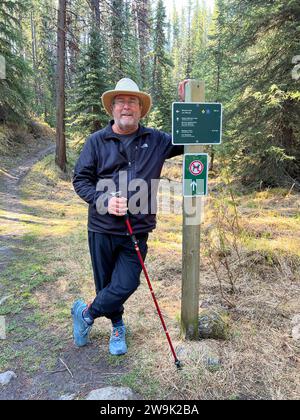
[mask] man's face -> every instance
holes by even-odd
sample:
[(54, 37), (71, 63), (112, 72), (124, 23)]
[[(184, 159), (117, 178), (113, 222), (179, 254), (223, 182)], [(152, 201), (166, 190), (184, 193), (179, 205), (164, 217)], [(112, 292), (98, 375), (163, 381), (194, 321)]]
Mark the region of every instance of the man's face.
[(137, 129), (141, 116), (142, 107), (141, 106), (139, 100), (136, 96), (119, 95), (114, 98), (112, 106), (112, 114), (116, 125), (122, 130), (127, 131), (133, 129)]

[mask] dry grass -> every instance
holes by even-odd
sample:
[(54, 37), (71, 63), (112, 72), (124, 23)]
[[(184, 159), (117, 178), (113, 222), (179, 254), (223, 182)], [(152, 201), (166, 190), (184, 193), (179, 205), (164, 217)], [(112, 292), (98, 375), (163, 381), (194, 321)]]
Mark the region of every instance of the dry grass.
[[(149, 337), (148, 342), (139, 342), (133, 357), (137, 366), (142, 366), (141, 373), (145, 383), (151, 383), (151, 378), (158, 378), (159, 386), (154, 393), (149, 395), (161, 398), (196, 399), (298, 399), (300, 395), (299, 368), (299, 342), (292, 339), (292, 318), (300, 312), (299, 302), (300, 292), (299, 225), (296, 218), (299, 213), (300, 195), (281, 190), (257, 194), (254, 199), (259, 207), (259, 219), (256, 208), (250, 204), (247, 196), (232, 200), (232, 196), (226, 190), (223, 195), (211, 196), (206, 209), (205, 223), (202, 229), (203, 244), (200, 274), (200, 307), (227, 310), (231, 329), (230, 340), (224, 341), (209, 340), (185, 344), (180, 334), (181, 252), (181, 225), (174, 215), (160, 217), (157, 231), (150, 236), (149, 258), (147, 264), (153, 279), (154, 288), (161, 304), (172, 337), (178, 348), (187, 347), (188, 357), (184, 358), (185, 368), (179, 372), (172, 368), (172, 358), (157, 316), (152, 308), (146, 285), (141, 287), (128, 304), (128, 321), (134, 325), (142, 325), (141, 335)], [(214, 258), (217, 259), (218, 273), (223, 293), (220, 292), (220, 285), (207, 252), (207, 243), (213, 235), (220, 241), (220, 232), (224, 241), (222, 245), (217, 241)], [(215, 369), (208, 368), (203, 359), (203, 343), (208, 347), (204, 351), (213, 351), (221, 360), (221, 365)], [(215, 209), (216, 205), (221, 210), (217, 221)], [(149, 309), (140, 310), (140, 301)], [(230, 310), (228, 300), (233, 303)], [(234, 278), (234, 291), (231, 283)], [(160, 337), (154, 330), (160, 331)], [(229, 277), (228, 266), (232, 278)]]
[[(185, 361), (185, 368), (179, 372), (173, 367), (170, 353), (157, 316), (151, 307), (152, 303), (145, 285), (140, 288), (128, 305), (128, 322), (135, 327), (135, 340), (136, 347), (133, 357), (137, 366), (141, 366), (145, 383), (151, 382), (151, 378), (159, 378), (160, 388), (159, 398), (198, 399), (299, 399), (299, 346), (291, 338), (291, 320), (294, 314), (299, 312), (299, 266), (295, 267), (285, 259), (279, 261), (277, 266), (271, 268), (262, 261), (258, 266), (259, 254), (250, 254), (244, 256), (244, 268), (236, 285), (238, 292), (233, 297), (236, 307), (228, 312), (231, 326), (231, 339), (225, 342), (210, 340), (205, 341), (208, 347), (220, 357), (222, 364), (216, 371), (208, 369), (202, 358), (202, 342), (189, 343), (188, 348), (192, 349)], [(172, 338), (177, 346), (183, 345), (179, 326), (181, 277), (178, 257), (157, 254), (154, 249), (150, 249), (155, 255), (148, 265), (154, 279), (154, 288), (159, 298)], [(213, 308), (224, 308), (224, 302), (221, 297), (214, 273), (209, 266), (209, 260), (202, 257), (200, 304), (204, 302)], [(168, 274), (166, 278), (160, 274), (165, 272), (161, 266), (165, 262)], [(168, 271), (168, 258), (172, 269), (177, 268), (174, 273)], [(138, 341), (138, 330), (143, 337)], [(142, 310), (140, 302), (148, 308)], [(178, 262), (173, 264), (173, 257)], [(147, 342), (143, 341), (146, 335)]]

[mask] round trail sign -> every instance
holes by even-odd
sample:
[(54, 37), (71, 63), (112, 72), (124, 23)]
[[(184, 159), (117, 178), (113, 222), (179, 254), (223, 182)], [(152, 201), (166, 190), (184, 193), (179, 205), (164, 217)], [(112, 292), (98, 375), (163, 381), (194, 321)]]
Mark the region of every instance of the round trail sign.
[(191, 162), (189, 166), (189, 170), (192, 175), (197, 176), (201, 175), (204, 169), (204, 164), (199, 160), (195, 160)]

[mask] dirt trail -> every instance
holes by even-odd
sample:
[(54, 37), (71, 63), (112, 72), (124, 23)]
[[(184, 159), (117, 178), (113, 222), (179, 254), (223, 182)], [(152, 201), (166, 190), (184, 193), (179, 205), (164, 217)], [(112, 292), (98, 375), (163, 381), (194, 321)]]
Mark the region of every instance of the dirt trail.
[[(0, 388), (0, 400), (47, 399), (58, 399), (64, 395), (74, 394), (76, 398), (85, 396), (89, 391), (109, 385), (108, 379), (114, 375), (118, 375), (127, 370), (127, 366), (111, 366), (107, 361), (107, 346), (95, 340), (84, 349), (75, 348), (72, 338), (61, 336), (62, 349), (58, 355), (55, 369), (49, 370), (42, 362), (38, 371), (32, 374), (25, 371), (20, 363), (16, 367), (13, 362), (8, 368), (17, 374), (17, 379), (12, 380), (9, 385)], [(22, 207), (20, 196), (20, 183), (34, 164), (55, 151), (55, 144), (48, 142), (39, 143), (34, 150), (30, 150), (30, 155), (16, 156), (16, 166), (8, 169), (0, 170), (0, 208), (2, 212), (0, 218), (5, 234), (0, 234), (0, 306), (11, 297), (11, 292), (5, 289), (1, 281), (1, 274), (17, 256), (22, 254), (23, 244), (22, 238), (27, 231), (27, 224), (17, 216), (26, 214), (26, 209)], [(51, 346), (51, 338), (47, 341), (41, 342), (37, 336), (44, 333), (39, 330), (35, 331), (36, 326), (31, 327), (31, 339), (26, 338), (28, 326), (24, 320), (28, 313), (26, 309), (26, 314), (6, 315), (6, 324), (15, 323), (24, 328), (25, 339), (15, 342), (11, 339), (8, 332), (7, 339), (2, 341), (2, 351), (7, 352), (27, 351), (28, 346), (41, 355)], [(65, 367), (64, 363), (69, 367), (69, 372)]]
[(0, 273), (6, 268), (12, 258), (17, 256), (19, 246), (21, 242), (22, 235), (27, 231), (23, 224), (18, 223), (18, 217), (13, 218), (8, 214), (11, 213), (18, 214), (23, 212), (19, 197), (19, 186), (22, 180), (26, 175), (34, 164), (49, 154), (55, 152), (55, 145), (49, 139), (49, 143), (44, 145), (42, 149), (38, 148), (29, 155), (23, 158), (16, 167), (11, 168), (7, 171), (1, 170), (0, 175), (0, 209), (7, 213), (0, 217), (2, 219), (1, 224), (11, 223), (13, 225), (11, 233), (7, 235), (0, 235)]

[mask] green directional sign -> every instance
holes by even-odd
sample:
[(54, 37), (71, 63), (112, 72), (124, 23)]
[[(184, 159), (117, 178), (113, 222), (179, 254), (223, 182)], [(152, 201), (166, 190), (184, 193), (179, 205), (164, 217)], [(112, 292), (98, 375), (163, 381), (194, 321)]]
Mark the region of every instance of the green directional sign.
[(195, 144), (208, 145), (221, 144), (222, 125), (222, 104), (218, 103), (199, 103), (175, 102), (172, 106), (172, 140), (174, 145), (190, 145)]
[(184, 155), (183, 180), (183, 194), (185, 197), (202, 196), (206, 196), (208, 192), (208, 154), (188, 154), (190, 153)]

